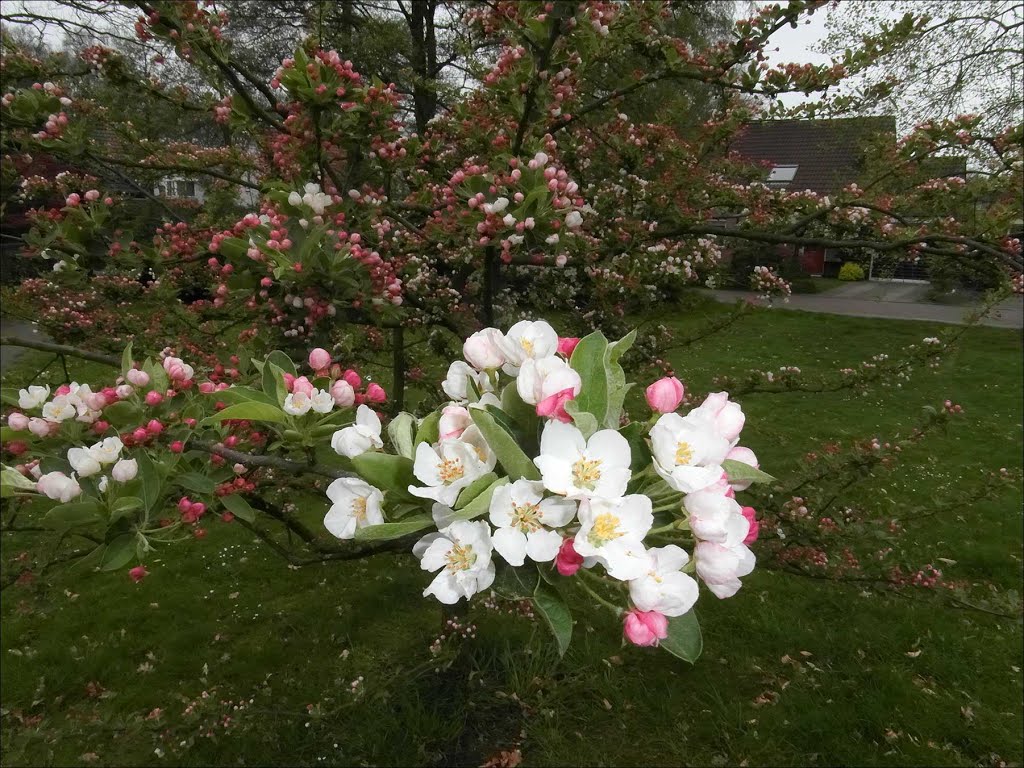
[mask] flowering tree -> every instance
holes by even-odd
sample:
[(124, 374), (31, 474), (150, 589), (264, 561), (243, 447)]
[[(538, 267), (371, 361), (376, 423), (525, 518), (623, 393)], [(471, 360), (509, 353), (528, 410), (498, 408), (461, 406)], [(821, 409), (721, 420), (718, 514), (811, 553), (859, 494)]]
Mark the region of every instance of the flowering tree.
[[(3, 472), (14, 518), (27, 499), (54, 524), (89, 542), (89, 563), (143, 577), (147, 552), (163, 543), (202, 535), (207, 511), (244, 525), (294, 562), (352, 558), (415, 548), (425, 569), (440, 572), (426, 591), (447, 604), (490, 587), (534, 600), (564, 649), (570, 625), (559, 574), (570, 574), (589, 599), (624, 613), (627, 638), (695, 657), (695, 572), (719, 598), (733, 594), (754, 562), (747, 548), (757, 521), (731, 494), (767, 477), (737, 442), (743, 414), (723, 391), (678, 416), (683, 389), (657, 369), (674, 340), (657, 329), (637, 339), (656, 424), (623, 415), (626, 376), (619, 361), (636, 336), (611, 344), (602, 333), (625, 334), (627, 313), (675, 295), (681, 286), (707, 281), (735, 242), (844, 247), (954, 261), (983, 261), (1019, 291), (1020, 242), (1007, 235), (1020, 209), (1021, 125), (985, 134), (974, 115), (920, 125), (893, 147), (880, 147), (863, 180), (832, 197), (772, 189), (759, 169), (728, 152), (729, 139), (751, 120), (784, 114), (774, 97), (791, 90), (822, 95), (796, 112), (849, 110), (878, 92), (824, 95), (912, 35), (914, 18), (879, 31), (830, 66), (766, 66), (763, 52), (773, 33), (823, 4), (798, 0), (737, 22), (732, 39), (696, 47), (674, 34), (671, 3), (455, 3), (480, 54), (468, 63), (476, 83), (429, 117), (393, 84), (363, 77), (343, 54), (307, 41), (265, 81), (234, 54), (229, 16), (193, 2), (133, 2), (135, 34), (159, 63), (175, 57), (204, 81), (203, 87), (170, 89), (157, 77), (139, 78), (132, 62), (112, 47), (90, 45), (72, 72), (19, 50), (5, 50), (2, 148), (5, 173), (18, 176), (21, 198), (38, 201), (23, 253), (48, 264), (47, 276), (25, 281), (11, 298), (38, 318), (57, 343), (34, 345), (113, 364), (120, 372), (100, 386), (26, 387), (11, 403), (4, 448), (19, 464)], [(218, 142), (157, 141), (141, 135), (129, 118), (76, 93), (76, 78), (96, 78), (204, 118)], [(936, 358), (956, 340), (954, 336), (822, 381), (805, 381), (796, 370), (728, 378), (731, 392), (867, 386)], [(646, 89), (684, 82), (713, 95), (718, 106), (696, 125), (634, 121), (629, 111)], [(957, 220), (939, 202), (926, 162), (954, 146), (985, 171), (957, 190), (975, 215)], [(288, 510), (287, 488), (307, 476), (330, 479), (325, 529), (347, 543), (328, 542)], [(196, 211), (153, 198), (152, 181), (182, 176), (207, 180), (207, 201)], [(387, 394), (362, 374), (374, 352), (390, 349), (392, 377), (387, 452), (379, 414)], [(162, 207), (168, 219), (149, 232), (133, 216), (125, 185)], [(67, 176), (37, 179), (30, 170), (41, 153), (76, 164)], [(787, 294), (786, 281), (762, 266), (751, 276), (759, 291)], [(516, 319), (569, 310), (568, 333), (561, 341), (549, 324)], [(281, 525), (306, 545), (304, 555), (284, 548), (264, 525)], [(464, 354), (443, 373), (432, 361)], [(638, 61), (626, 78), (616, 63)], [(403, 409), (416, 397), (420, 419)], [(443, 375), (443, 400), (432, 386)]]

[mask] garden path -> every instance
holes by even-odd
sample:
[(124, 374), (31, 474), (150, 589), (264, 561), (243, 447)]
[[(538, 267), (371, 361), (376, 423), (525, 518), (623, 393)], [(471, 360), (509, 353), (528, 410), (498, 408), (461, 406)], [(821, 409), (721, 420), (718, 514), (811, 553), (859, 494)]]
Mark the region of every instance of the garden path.
[[(925, 301), (928, 285), (909, 283), (860, 282), (841, 286), (823, 294), (794, 294), (787, 305), (777, 300), (773, 302), (774, 306), (788, 309), (853, 316), (928, 321), (956, 324), (965, 324), (965, 316), (980, 305), (976, 303), (953, 305)], [(1017, 329), (1024, 328), (1024, 297), (1013, 296), (999, 304), (981, 323), (988, 326)], [(730, 303), (740, 299), (764, 306), (766, 302), (750, 291), (716, 290), (710, 293), (718, 301)]]

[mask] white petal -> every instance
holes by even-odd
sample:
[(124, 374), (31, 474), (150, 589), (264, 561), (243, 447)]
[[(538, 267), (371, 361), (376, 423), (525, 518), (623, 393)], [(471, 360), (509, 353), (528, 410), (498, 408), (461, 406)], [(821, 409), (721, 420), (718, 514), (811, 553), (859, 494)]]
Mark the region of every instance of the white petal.
[(351, 510), (351, 505), (342, 503), (332, 506), (324, 518), (324, 526), (331, 534), (340, 539), (350, 539), (354, 538), (357, 525), (357, 521)]
[(450, 572), (446, 570), (442, 570), (434, 579), (428, 587), (423, 592), (423, 596), (434, 595), (441, 603), (451, 605), (456, 603), (463, 595), (459, 588), (456, 580)]
[(552, 528), (557, 528), (568, 524), (576, 516), (577, 504), (573, 500), (558, 498), (548, 498), (541, 501), (539, 507), (539, 517), (543, 524)]
[(507, 527), (497, 529), (492, 538), (494, 548), (511, 566), (520, 566), (524, 564), (527, 547), (527, 537), (516, 528)]
[(631, 454), (628, 442), (623, 436), (614, 430), (607, 429), (595, 432), (587, 442), (586, 451), (588, 458), (600, 460), (602, 464), (602, 470), (609, 469), (613, 467), (630, 467)]
[(453, 547), (453, 541), (442, 535), (438, 535), (438, 537), (432, 540), (422, 554), (420, 566), (422, 570), (435, 571), (444, 568), (447, 563), (446, 557)]
[(562, 536), (554, 531), (542, 529), (533, 531), (526, 535), (526, 553), (534, 562), (549, 562), (556, 557), (562, 544)]
[(571, 424), (551, 420), (546, 424), (542, 433), (540, 450), (541, 456), (555, 456), (573, 463), (586, 447), (586, 441), (580, 430)]

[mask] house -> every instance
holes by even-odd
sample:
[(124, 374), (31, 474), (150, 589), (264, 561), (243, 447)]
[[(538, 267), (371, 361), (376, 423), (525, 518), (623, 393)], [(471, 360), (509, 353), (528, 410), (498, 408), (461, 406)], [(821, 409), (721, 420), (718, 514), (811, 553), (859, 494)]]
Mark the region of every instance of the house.
[[(875, 141), (896, 142), (896, 119), (890, 116), (831, 119), (804, 119), (759, 121), (746, 126), (736, 137), (729, 148), (739, 160), (764, 167), (766, 172), (764, 182), (771, 188), (794, 191), (808, 190), (820, 195), (831, 196), (851, 184), (862, 180), (867, 150)], [(803, 247), (796, 250), (802, 271), (810, 275), (836, 276), (843, 261), (835, 249)]]

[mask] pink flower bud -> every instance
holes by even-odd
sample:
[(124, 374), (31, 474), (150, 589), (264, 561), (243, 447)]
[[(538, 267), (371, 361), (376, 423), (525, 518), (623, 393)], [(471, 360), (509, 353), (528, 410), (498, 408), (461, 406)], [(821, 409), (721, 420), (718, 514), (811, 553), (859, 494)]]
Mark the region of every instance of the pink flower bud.
[(206, 381), (199, 383), (198, 388), (199, 392), (203, 394), (208, 394), (212, 393), (216, 391), (216, 385), (212, 382)]
[(159, 420), (153, 419), (146, 424), (146, 431), (154, 435), (158, 435), (163, 431), (164, 427)]
[(385, 402), (387, 398), (385, 390), (379, 385), (375, 383), (371, 383), (367, 388), (365, 393), (367, 401), (373, 403), (381, 403)]
[(308, 361), (311, 368), (315, 371), (321, 370), (327, 368), (331, 362), (331, 355), (327, 350), (320, 348), (316, 348), (310, 352)]
[(144, 442), (148, 439), (149, 435), (145, 428), (139, 427), (132, 432), (132, 436), (134, 440), (138, 443)]
[(624, 621), (624, 636), (632, 643), (639, 646), (657, 646), (660, 640), (666, 638), (668, 634), (668, 621), (665, 615), (656, 611), (641, 611), (634, 609), (626, 614)]
[(355, 389), (359, 389), (362, 384), (361, 377), (354, 371), (348, 368), (341, 377)]
[(334, 399), (336, 405), (340, 407), (350, 407), (355, 401), (355, 393), (351, 385), (343, 379), (335, 381), (330, 390), (331, 395)]
[(559, 337), (558, 342), (557, 352), (568, 358), (571, 356), (574, 350), (580, 341), (580, 337)]
[(536, 412), (538, 416), (554, 419), (564, 423), (571, 423), (572, 417), (565, 411), (565, 403), (574, 399), (576, 393), (572, 387), (562, 390), (546, 398), (538, 403), (536, 407)]
[(129, 575), (133, 582), (138, 583), (149, 574), (147, 570), (144, 566), (140, 565), (129, 570)]
[(126, 373), (125, 378), (131, 384), (137, 387), (144, 387), (149, 383), (150, 377), (145, 371), (137, 369), (132, 369)]
[(684, 388), (681, 382), (675, 377), (665, 377), (651, 384), (646, 390), (646, 399), (649, 406), (658, 413), (670, 413), (676, 410), (683, 398)]
[(742, 515), (748, 520), (750, 527), (747, 535), (742, 542), (745, 545), (749, 545), (758, 539), (759, 533), (759, 523), (756, 518), (756, 510), (748, 506), (744, 506), (741, 511)]
[(99, 199), (100, 194), (98, 190), (93, 189), (87, 191), (84, 196), (86, 200), (91, 202)]
[(7, 422), (9, 427), (16, 431), (24, 431), (28, 429), (29, 423), (29, 417), (22, 413), (18, 412), (14, 412), (8, 415)]
[(134, 388), (130, 385), (126, 384), (122, 384), (115, 388), (115, 394), (118, 399), (125, 399), (131, 396), (134, 392)]
[(112, 403), (119, 399), (117, 392), (115, 387), (106, 387), (101, 390), (101, 392), (106, 399), (108, 403)]
[(192, 506), (192, 502), (186, 497), (182, 497), (177, 504), (178, 511), (182, 513), (186, 513), (190, 511)]
[(93, 432), (99, 435), (103, 434), (111, 427), (108, 421), (103, 420), (99, 420), (93, 423), (92, 428)]
[(295, 376), (286, 372), (283, 375), (283, 379), (285, 384), (288, 391), (292, 391), (294, 383), (296, 380)]
[(69, 394), (71, 390), (69, 384), (63, 384), (54, 391), (54, 396), (63, 396)]
[(565, 576), (571, 576), (575, 574), (583, 564), (584, 558), (575, 551), (574, 546), (574, 537), (569, 537), (563, 540), (556, 558), (556, 567), (560, 575)]
[(164, 397), (161, 393), (154, 390), (151, 390), (145, 396), (145, 403), (149, 406), (153, 407), (159, 405), (163, 401)]
[(292, 385), (290, 389), (293, 394), (303, 394), (309, 397), (313, 395), (315, 388), (305, 375), (293, 380)]
[(173, 441), (169, 447), (172, 453), (179, 454), (183, 452), (184, 448), (184, 443), (181, 441)]

